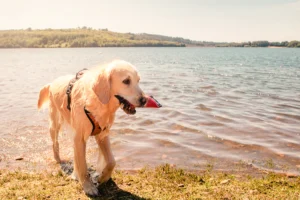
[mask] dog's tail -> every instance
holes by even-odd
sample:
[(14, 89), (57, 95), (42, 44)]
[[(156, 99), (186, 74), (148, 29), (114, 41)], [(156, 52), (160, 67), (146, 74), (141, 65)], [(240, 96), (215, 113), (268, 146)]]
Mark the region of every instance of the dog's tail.
[(45, 85), (41, 90), (40, 90), (38, 102), (38, 109), (40, 109), (42, 107), (44, 103), (48, 102), (49, 98), (49, 90), (50, 84)]

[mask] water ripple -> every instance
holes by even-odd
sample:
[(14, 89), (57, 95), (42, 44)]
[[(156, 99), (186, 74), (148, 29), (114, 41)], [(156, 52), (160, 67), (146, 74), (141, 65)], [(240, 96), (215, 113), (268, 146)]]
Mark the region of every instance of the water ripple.
[[(136, 116), (129, 116), (118, 110), (112, 133), (112, 146), (119, 168), (134, 169), (150, 164), (156, 165), (167, 162), (192, 169), (199, 165), (203, 166), (211, 159), (220, 160), (222, 168), (226, 162), (229, 169), (237, 161), (244, 160), (259, 168), (266, 169), (265, 161), (272, 159), (278, 171), (280, 166), (288, 166), (288, 171), (298, 173), (296, 165), (300, 165), (300, 128), (299, 124), (300, 96), (300, 70), (299, 66), (300, 52), (296, 49), (278, 49), (274, 50), (259, 48), (244, 49), (234, 48), (96, 48), (84, 49), (0, 49), (0, 106), (1, 110), (0, 139), (0, 166), (15, 165), (14, 156), (24, 156), (28, 163), (46, 164), (52, 162), (51, 141), (48, 131), (47, 112), (37, 113), (36, 102), (39, 90), (44, 85), (61, 75), (73, 73), (83, 68), (110, 61), (116, 58), (124, 59), (136, 65), (141, 75), (141, 86), (145, 93), (153, 95), (165, 106), (160, 109), (137, 109)], [(62, 157), (72, 160), (72, 139), (69, 133), (63, 131), (59, 139), (62, 147)], [(96, 142), (91, 138), (88, 145), (88, 158), (93, 161), (98, 151)], [(19, 76), (20, 72), (27, 76)]]

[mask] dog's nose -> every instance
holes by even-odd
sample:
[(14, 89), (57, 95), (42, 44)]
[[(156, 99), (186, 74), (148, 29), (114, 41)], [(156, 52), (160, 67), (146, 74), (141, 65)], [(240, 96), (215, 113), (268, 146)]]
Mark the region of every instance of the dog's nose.
[(146, 98), (142, 96), (141, 98), (140, 96), (139, 103), (140, 101), (140, 106), (144, 106), (146, 104), (147, 100)]

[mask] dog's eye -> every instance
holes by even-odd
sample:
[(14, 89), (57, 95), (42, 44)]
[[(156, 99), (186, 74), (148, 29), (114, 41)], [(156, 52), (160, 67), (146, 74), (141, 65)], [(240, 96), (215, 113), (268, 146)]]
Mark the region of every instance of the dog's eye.
[(123, 80), (123, 82), (124, 84), (129, 85), (130, 83), (130, 79), (126, 78), (128, 79)]

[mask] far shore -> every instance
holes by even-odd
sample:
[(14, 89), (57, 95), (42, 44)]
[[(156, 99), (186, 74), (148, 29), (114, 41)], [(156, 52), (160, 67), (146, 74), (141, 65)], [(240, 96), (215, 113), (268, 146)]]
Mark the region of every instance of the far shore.
[(62, 29), (33, 29), (29, 28), (24, 30), (0, 30), (0, 48), (61, 48), (94, 47), (261, 47), (278, 48), (283, 47), (296, 48), (300, 48), (300, 41), (295, 40), (291, 41), (270, 42), (266, 40), (241, 42), (224, 42), (202, 41), (191, 40), (180, 37), (173, 37), (161, 35), (142, 33), (137, 34), (131, 33), (123, 33), (113, 32), (106, 29), (95, 29), (84, 27), (80, 28)]
[(191, 45), (187, 45), (185, 46), (110, 46), (92, 47), (0, 47), (0, 49), (72, 49), (83, 48), (81, 49), (90, 48), (274, 48), (278, 49), (285, 48), (290, 48), (288, 47), (279, 47), (275, 46), (259, 47), (236, 47), (230, 46), (226, 47), (216, 46), (203, 46)]
[(268, 48), (286, 48), (288, 47), (284, 47), (272, 46), (268, 46)]

